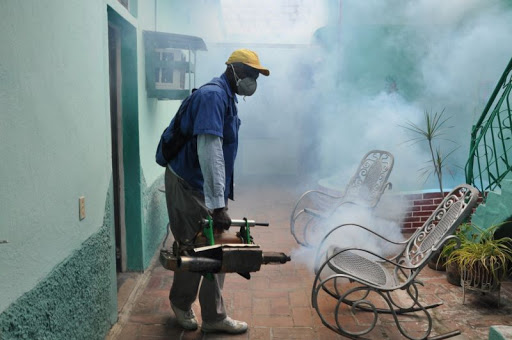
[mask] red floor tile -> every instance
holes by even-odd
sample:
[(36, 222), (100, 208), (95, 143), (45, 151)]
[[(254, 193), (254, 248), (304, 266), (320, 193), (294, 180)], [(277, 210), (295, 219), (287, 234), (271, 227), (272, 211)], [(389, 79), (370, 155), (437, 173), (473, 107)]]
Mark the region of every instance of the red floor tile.
[[(235, 336), (219, 334), (203, 334), (199, 331), (184, 331), (177, 325), (168, 303), (168, 293), (172, 280), (172, 272), (163, 269), (158, 262), (148, 270), (150, 277), (144, 290), (137, 301), (132, 301), (133, 308), (117, 337), (107, 337), (108, 340), (192, 339), (239, 339), (262, 340), (309, 339), (320, 340), (347, 339), (324, 326), (315, 309), (311, 307), (311, 291), (314, 275), (305, 265), (293, 260), (288, 264), (262, 266), (261, 271), (251, 274), (251, 281), (234, 274), (227, 274), (223, 296), (227, 310), (232, 317), (247, 321), (251, 327), (246, 334)], [(425, 305), (442, 301), (443, 305), (431, 311), (433, 318), (433, 335), (459, 328), (463, 334), (455, 339), (475, 340), (486, 339), (491, 325), (512, 325), (512, 282), (503, 283), (501, 294), (501, 308), (497, 307), (496, 296), (483, 296), (474, 292), (467, 293), (466, 304), (462, 305), (462, 289), (445, 281), (445, 273), (425, 268), (419, 277), (426, 285), (420, 288), (421, 300)], [(253, 228), (252, 235), (264, 250), (290, 253), (298, 247), (289, 230), (289, 214), (301, 192), (287, 183), (257, 183), (257, 185), (248, 185), (238, 192), (237, 200), (230, 203), (229, 213), (233, 219), (245, 217), (271, 223), (269, 228)], [(397, 329), (393, 317), (389, 316), (380, 317), (374, 330), (365, 336), (369, 339), (385, 340), (405, 339)], [(340, 324), (358, 327), (370, 324), (374, 318), (371, 313), (358, 312), (355, 316), (347, 307), (342, 307), (339, 319)], [(332, 314), (325, 318), (335, 326), (332, 312), (336, 306), (336, 300), (324, 293), (319, 300), (320, 310)], [(416, 335), (423, 329), (425, 318), (407, 318), (403, 325), (409, 332)], [(197, 301), (193, 307), (200, 321), (200, 309)], [(399, 292), (398, 299), (406, 298), (405, 292)]]

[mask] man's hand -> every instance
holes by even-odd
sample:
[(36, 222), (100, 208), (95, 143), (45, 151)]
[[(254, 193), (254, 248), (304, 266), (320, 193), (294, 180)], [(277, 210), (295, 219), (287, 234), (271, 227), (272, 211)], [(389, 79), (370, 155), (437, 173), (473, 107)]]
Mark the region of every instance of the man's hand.
[(227, 208), (219, 208), (214, 210), (212, 214), (213, 224), (214, 229), (218, 231), (228, 230), (230, 228), (231, 224), (231, 219), (227, 212)]

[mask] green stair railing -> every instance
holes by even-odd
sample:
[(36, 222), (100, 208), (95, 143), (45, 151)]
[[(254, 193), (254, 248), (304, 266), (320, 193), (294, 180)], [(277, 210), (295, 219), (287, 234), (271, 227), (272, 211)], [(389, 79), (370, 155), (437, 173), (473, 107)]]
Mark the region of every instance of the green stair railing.
[(484, 109), (482, 114), (477, 123), (472, 127), (470, 150), (469, 157), (465, 168), (466, 182), (476, 187), (482, 192), (491, 191), (498, 187), (501, 187), (500, 183), (508, 173), (512, 172), (512, 113), (510, 95), (512, 88), (512, 58), (506, 68)]

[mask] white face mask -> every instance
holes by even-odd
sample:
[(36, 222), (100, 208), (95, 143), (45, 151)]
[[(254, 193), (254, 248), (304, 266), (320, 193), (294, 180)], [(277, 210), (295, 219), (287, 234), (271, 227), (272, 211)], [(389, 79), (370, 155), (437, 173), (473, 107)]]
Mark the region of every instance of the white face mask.
[(257, 84), (256, 79), (252, 78), (253, 77), (248, 77), (241, 79), (237, 76), (235, 71), (233, 65), (231, 65), (235, 79), (236, 83), (237, 90), (237, 94), (245, 96), (250, 96), (254, 94), (256, 90), (257, 86)]

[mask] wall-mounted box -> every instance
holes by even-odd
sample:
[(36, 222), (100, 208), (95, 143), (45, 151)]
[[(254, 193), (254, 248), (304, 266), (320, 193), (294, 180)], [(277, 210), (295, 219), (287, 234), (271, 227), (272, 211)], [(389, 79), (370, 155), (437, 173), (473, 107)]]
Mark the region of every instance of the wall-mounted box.
[(195, 75), (196, 55), (197, 51), (206, 51), (207, 49), (204, 42), (201, 38), (192, 36), (152, 31), (144, 31), (143, 34), (145, 50), (146, 87), (148, 97), (152, 98), (180, 100), (186, 98), (190, 93), (195, 84)]

